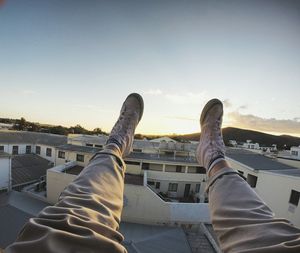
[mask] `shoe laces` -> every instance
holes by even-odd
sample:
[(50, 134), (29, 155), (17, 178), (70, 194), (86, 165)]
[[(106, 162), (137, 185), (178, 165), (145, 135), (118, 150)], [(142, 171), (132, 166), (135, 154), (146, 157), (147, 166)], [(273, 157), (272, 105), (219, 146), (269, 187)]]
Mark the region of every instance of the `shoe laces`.
[(123, 109), (117, 121), (116, 125), (117, 126), (113, 129), (115, 134), (116, 133), (123, 135), (126, 135), (127, 133), (132, 131), (135, 127), (136, 122), (135, 118), (137, 118), (137, 112), (133, 111), (134, 112), (127, 112), (125, 107), (124, 111)]

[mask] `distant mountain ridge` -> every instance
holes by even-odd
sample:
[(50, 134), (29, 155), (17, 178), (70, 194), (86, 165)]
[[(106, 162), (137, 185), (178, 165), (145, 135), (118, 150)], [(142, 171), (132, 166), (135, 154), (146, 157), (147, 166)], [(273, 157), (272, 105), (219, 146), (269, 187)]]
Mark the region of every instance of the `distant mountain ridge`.
[[(281, 149), (285, 146), (289, 148), (292, 146), (300, 146), (300, 138), (292, 136), (286, 135), (282, 135), (278, 136), (264, 133), (256, 131), (236, 128), (230, 127), (222, 128), (223, 136), (225, 144), (228, 144), (229, 140), (235, 140), (238, 142), (246, 142), (246, 140), (252, 140), (255, 144), (256, 142), (260, 144), (260, 146), (270, 146), (273, 144), (277, 144), (277, 147)], [(193, 141), (198, 141), (200, 137), (200, 133), (194, 133), (192, 134), (180, 135), (176, 136), (176, 139), (179, 139)]]

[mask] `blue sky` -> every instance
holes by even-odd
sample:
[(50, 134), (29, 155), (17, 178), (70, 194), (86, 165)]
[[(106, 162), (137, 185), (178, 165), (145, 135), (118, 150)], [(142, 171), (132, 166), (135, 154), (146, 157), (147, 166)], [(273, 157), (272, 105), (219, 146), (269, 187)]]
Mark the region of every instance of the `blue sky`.
[(0, 7), (0, 57), (1, 117), (18, 118), (22, 116), (28, 120), (68, 126), (78, 124), (90, 129), (100, 127), (109, 131), (117, 117), (123, 99), (131, 92), (138, 92), (143, 95), (145, 102), (145, 113), (137, 132), (144, 133), (189, 133), (199, 131), (199, 115), (203, 106), (210, 98), (217, 97), (224, 101), (225, 107), (224, 126), (233, 126), (280, 134), (300, 135), (300, 1), (142, 1), (98, 1), (30, 0), (26, 1), (10, 0)]

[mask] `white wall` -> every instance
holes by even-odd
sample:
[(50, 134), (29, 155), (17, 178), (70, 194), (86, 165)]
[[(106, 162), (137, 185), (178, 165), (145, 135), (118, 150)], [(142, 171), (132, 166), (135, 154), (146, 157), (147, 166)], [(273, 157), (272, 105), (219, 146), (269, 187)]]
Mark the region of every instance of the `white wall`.
[[(170, 224), (174, 225), (178, 224), (198, 224), (201, 222), (210, 222), (208, 207), (208, 204), (197, 204), (175, 203), (165, 202), (161, 199), (151, 190), (145, 186), (132, 185), (126, 184), (124, 191), (124, 206), (122, 214), (122, 219), (123, 221), (147, 224)], [(56, 203), (60, 194), (68, 184), (74, 180), (76, 176), (74, 175), (64, 173), (51, 169), (47, 171), (47, 201), (52, 204)]]
[(208, 204), (200, 203), (202, 204), (194, 203), (181, 203), (165, 202), (161, 199), (152, 191), (147, 187), (143, 186), (129, 185), (125, 185), (124, 200), (124, 207), (122, 215), (122, 221), (146, 224), (168, 224), (172, 225), (189, 224), (198, 224), (201, 222), (210, 222), (209, 212), (208, 208)]
[(289, 220), (296, 226), (300, 228), (300, 202), (297, 207), (289, 204), (290, 194), (291, 196), (291, 190), (295, 190), (300, 192), (300, 178), (292, 177), (283, 175), (281, 176), (268, 172), (264, 172), (259, 174), (258, 183), (256, 187), (256, 191), (259, 195), (267, 204), (272, 210), (278, 218), (285, 218)]
[(257, 182), (256, 188), (252, 188), (258, 193), (258, 195), (262, 198), (275, 214), (276, 217), (281, 218), (285, 218), (289, 220), (296, 226), (300, 227), (300, 203), (296, 208), (289, 204), (290, 195), (292, 189), (300, 192), (300, 177), (294, 177), (285, 175), (277, 174), (271, 172), (265, 171), (254, 171), (250, 169), (250, 168), (230, 159), (230, 164), (233, 169), (239, 170), (244, 172), (244, 175), (246, 178), (249, 173), (258, 177)]
[(31, 144), (8, 144), (0, 143), (0, 146), (4, 146), (4, 152), (11, 154), (12, 154), (13, 146), (18, 146), (18, 154), (26, 154), (26, 147), (27, 145), (31, 146), (31, 152), (33, 153), (35, 151), (33, 147), (35, 146)]
[(50, 170), (47, 170), (47, 201), (52, 204), (56, 203), (61, 193), (69, 183), (71, 183), (76, 177), (76, 175), (69, 174), (56, 171), (52, 169), (48, 169)]
[(7, 188), (9, 183), (10, 172), (11, 166), (11, 159), (8, 157), (1, 157), (0, 155), (0, 189)]
[(276, 160), (279, 162), (287, 165), (290, 166), (300, 169), (300, 160), (293, 160), (287, 159), (277, 158)]
[[(36, 144), (38, 145), (34, 145), (34, 149), (33, 151), (35, 154), (36, 150), (36, 146), (40, 146), (41, 147), (41, 151), (40, 155), (41, 157), (50, 161), (54, 163), (55, 161), (55, 147), (51, 146), (42, 145)], [(47, 148), (51, 148), (52, 152), (51, 151), (51, 156), (47, 156), (46, 153)]]
[(77, 164), (84, 167), (87, 166), (90, 160), (94, 154), (88, 153), (78, 152), (72, 151), (68, 151), (62, 150), (61, 151), (65, 152), (65, 157), (64, 159), (60, 158), (58, 158), (58, 153), (60, 150), (58, 149), (57, 148), (55, 155), (55, 165), (60, 165), (65, 164), (66, 161), (76, 161), (77, 157), (77, 154), (84, 155), (84, 162), (81, 162), (77, 161)]

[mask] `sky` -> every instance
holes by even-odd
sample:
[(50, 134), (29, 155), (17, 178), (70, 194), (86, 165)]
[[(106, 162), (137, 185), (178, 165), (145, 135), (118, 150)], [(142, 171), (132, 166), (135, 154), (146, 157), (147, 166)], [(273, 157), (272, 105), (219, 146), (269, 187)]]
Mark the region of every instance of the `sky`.
[(126, 1), (74, 0), (6, 0), (0, 7), (0, 117), (18, 118), (23, 117), (29, 121), (68, 126), (79, 124), (88, 129), (99, 127), (106, 131), (110, 130), (118, 116), (123, 101), (130, 92), (138, 92), (143, 96), (145, 104), (144, 116), (136, 132), (147, 134), (178, 134), (199, 132), (199, 116), (204, 105), (211, 98), (218, 98), (224, 102), (224, 126), (231, 126), (277, 134), (300, 135), (300, 1), (281, 1), (263, 0), (241, 1), (130, 0)]

